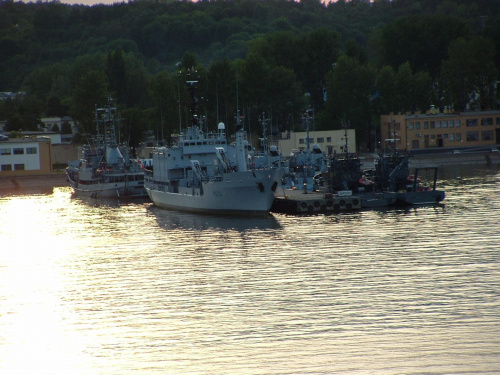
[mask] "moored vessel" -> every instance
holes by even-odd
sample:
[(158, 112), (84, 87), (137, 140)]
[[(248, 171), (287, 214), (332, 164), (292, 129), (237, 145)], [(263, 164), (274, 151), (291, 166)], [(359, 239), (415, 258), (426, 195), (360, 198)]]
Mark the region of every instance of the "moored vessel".
[(282, 175), (282, 168), (272, 165), (270, 155), (255, 155), (243, 129), (237, 129), (234, 143), (229, 143), (226, 136), (225, 124), (219, 122), (217, 131), (213, 133), (202, 132), (203, 124), (196, 114), (197, 102), (195, 96), (197, 81), (186, 81), (191, 101), (190, 113), (191, 125), (181, 133), (175, 146), (158, 148), (153, 154), (153, 169), (145, 169), (145, 188), (154, 204), (162, 208), (201, 213), (263, 215), (268, 214), (274, 200), (276, 190)]
[[(357, 155), (350, 155), (347, 151), (347, 140), (346, 142), (344, 156), (339, 158), (334, 155), (329, 162), (329, 170), (316, 177), (317, 185), (321, 185), (327, 192), (332, 193), (347, 191), (360, 197), (362, 208), (374, 208), (398, 205), (412, 205), (435, 204), (442, 202), (445, 197), (445, 192), (437, 189), (437, 167), (432, 166), (416, 168), (414, 174), (410, 174), (409, 162), (411, 154), (394, 149), (390, 152), (379, 155), (375, 162), (374, 170), (362, 171), (361, 162)], [(433, 171), (432, 181), (422, 182), (418, 174), (424, 170), (429, 170)]]
[(96, 198), (125, 198), (147, 196), (144, 187), (144, 172), (141, 165), (131, 157), (130, 148), (118, 144), (116, 135), (117, 109), (109, 103), (106, 107), (96, 108), (95, 114), (96, 132), (91, 145), (85, 145), (79, 149), (79, 160), (69, 161), (66, 170), (67, 178), (76, 195)]

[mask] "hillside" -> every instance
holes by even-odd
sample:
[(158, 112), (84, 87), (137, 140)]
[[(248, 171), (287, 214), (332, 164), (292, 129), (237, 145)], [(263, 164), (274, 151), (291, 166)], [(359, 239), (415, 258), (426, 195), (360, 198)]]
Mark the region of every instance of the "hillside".
[[(257, 121), (257, 113), (269, 112), (277, 129), (288, 129), (308, 106), (314, 109), (317, 127), (325, 128), (343, 121), (365, 130), (380, 112), (424, 109), (430, 105), (464, 108), (473, 100), (477, 108), (495, 107), (497, 96), (496, 83), (500, 64), (500, 6), (498, 1), (449, 0), (445, 1), (411, 0), (340, 1), (326, 5), (316, 0), (291, 1), (223, 0), (190, 2), (171, 1), (138, 1), (107, 6), (66, 5), (55, 1), (46, 3), (0, 2), (0, 91), (27, 92), (27, 97), (21, 102), (0, 105), (0, 119), (8, 119), (11, 129), (36, 126), (36, 119), (42, 116), (70, 114), (89, 130), (93, 106), (110, 94), (117, 98), (129, 121), (128, 136), (138, 140), (146, 129), (154, 130), (165, 122), (173, 130), (186, 114), (179, 119), (178, 103), (185, 94), (179, 87), (178, 71), (195, 67), (203, 81), (201, 91), (207, 103), (205, 110), (212, 124), (216, 122), (217, 113), (229, 122), (238, 104), (245, 110), (247, 121)], [(235, 102), (237, 82), (241, 104)]]

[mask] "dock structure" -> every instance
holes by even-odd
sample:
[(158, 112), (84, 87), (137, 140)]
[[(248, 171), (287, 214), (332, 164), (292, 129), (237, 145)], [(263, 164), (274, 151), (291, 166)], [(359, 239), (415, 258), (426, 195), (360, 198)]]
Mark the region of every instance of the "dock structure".
[(361, 197), (350, 195), (339, 195), (320, 192), (303, 191), (299, 190), (286, 189), (276, 195), (271, 211), (277, 213), (296, 214), (319, 213), (337, 212), (357, 210), (361, 210)]

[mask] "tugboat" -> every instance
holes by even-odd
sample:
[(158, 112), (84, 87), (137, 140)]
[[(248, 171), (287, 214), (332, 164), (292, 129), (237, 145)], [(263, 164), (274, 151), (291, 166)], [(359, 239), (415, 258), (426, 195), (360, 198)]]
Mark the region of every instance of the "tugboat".
[[(410, 174), (409, 161), (411, 157), (411, 153), (404, 154), (397, 150), (393, 150), (393, 152), (379, 157), (375, 166), (375, 171), (372, 177), (378, 190), (388, 192), (396, 193), (396, 200), (393, 204), (401, 205), (437, 204), (445, 199), (445, 192), (436, 189), (438, 167), (425, 167), (415, 168), (415, 174)], [(433, 171), (433, 176), (432, 185), (422, 183), (419, 177), (419, 172), (423, 170), (429, 170)]]
[[(437, 167), (416, 168), (414, 176), (410, 174), (409, 161), (411, 154), (405, 154), (395, 149), (391, 153), (380, 155), (375, 164), (375, 171), (361, 171), (361, 162), (357, 156), (351, 156), (347, 149), (347, 132), (345, 136), (344, 156), (339, 158), (335, 155), (330, 161), (328, 171), (316, 177), (316, 182), (321, 185), (328, 193), (349, 193), (360, 197), (362, 208), (372, 208), (399, 205), (437, 204), (445, 199), (445, 192), (436, 189), (437, 175)], [(421, 183), (418, 176), (420, 170), (434, 170), (432, 187)]]
[(67, 177), (76, 195), (97, 198), (125, 198), (147, 196), (144, 187), (144, 172), (141, 165), (136, 161), (131, 159), (129, 148), (118, 144), (116, 134), (117, 112), (110, 99), (108, 105), (95, 111), (96, 135), (93, 141), (93, 145), (86, 145), (79, 149), (79, 159), (75, 161), (69, 161), (66, 170)]
[(200, 213), (258, 215), (267, 215), (274, 201), (275, 193), (282, 174), (281, 168), (272, 166), (270, 156), (265, 163), (252, 161), (252, 148), (246, 138), (246, 134), (242, 128), (237, 130), (235, 144), (230, 144), (226, 137), (225, 124), (219, 123), (217, 133), (203, 133), (203, 124), (197, 116), (197, 100), (195, 93), (198, 81), (187, 80), (186, 84), (190, 98), (190, 109), (191, 125), (181, 133), (178, 142), (175, 146), (158, 148), (153, 154), (153, 170), (145, 169), (145, 187), (149, 196), (156, 206), (161, 208)]

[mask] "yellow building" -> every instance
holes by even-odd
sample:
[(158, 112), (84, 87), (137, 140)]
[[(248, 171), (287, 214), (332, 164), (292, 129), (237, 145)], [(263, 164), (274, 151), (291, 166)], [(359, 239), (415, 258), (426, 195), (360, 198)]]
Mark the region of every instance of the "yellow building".
[(391, 114), (381, 116), (381, 132), (382, 148), (392, 147), (395, 140), (396, 148), (409, 150), (435, 148), (487, 147), (497, 145), (500, 141), (500, 111), (454, 112), (449, 111), (440, 112), (433, 110), (426, 113), (402, 114), (395, 115)]
[[(345, 138), (346, 133), (345, 130), (329, 130), (325, 131), (309, 131), (309, 146), (311, 150), (316, 143), (324, 153), (330, 154), (343, 152), (346, 141)], [(305, 151), (307, 147), (307, 132), (288, 132), (280, 134), (282, 135), (278, 142), (278, 148), (283, 156), (289, 156), (293, 150)], [(356, 144), (355, 129), (347, 129), (348, 152), (352, 153), (356, 153)]]

